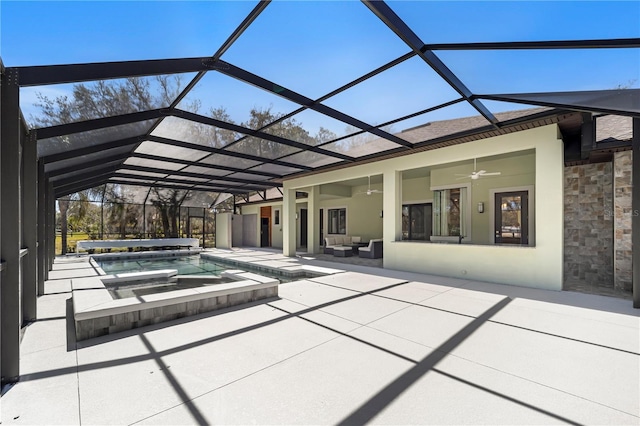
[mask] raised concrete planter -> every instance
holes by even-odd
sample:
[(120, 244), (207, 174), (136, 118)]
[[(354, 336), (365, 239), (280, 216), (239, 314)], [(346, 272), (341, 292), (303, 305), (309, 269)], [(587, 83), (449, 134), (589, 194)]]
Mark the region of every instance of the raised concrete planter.
[[(241, 271), (226, 271), (228, 275), (239, 281), (135, 297), (113, 300), (103, 282), (117, 280), (116, 276), (111, 275), (95, 277), (72, 279), (74, 317), (76, 328), (76, 337), (78, 341), (184, 317), (278, 296), (279, 280)], [(126, 274), (130, 280), (140, 281), (142, 275), (154, 275), (176, 276), (176, 270), (168, 270), (146, 273)]]
[(199, 247), (199, 239), (195, 238), (163, 238), (159, 239), (135, 239), (113, 240), (82, 240), (78, 241), (76, 247), (77, 251), (94, 249), (99, 248), (137, 248), (144, 247), (148, 248), (159, 247), (191, 247), (195, 248)]

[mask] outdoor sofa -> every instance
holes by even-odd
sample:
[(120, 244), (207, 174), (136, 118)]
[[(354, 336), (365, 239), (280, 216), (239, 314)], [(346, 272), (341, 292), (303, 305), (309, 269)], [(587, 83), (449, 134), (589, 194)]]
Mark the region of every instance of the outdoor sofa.
[(324, 254), (334, 254), (333, 251), (334, 247), (341, 247), (345, 245), (360, 243), (362, 237), (358, 236), (350, 236), (336, 235), (338, 236), (325, 237)]

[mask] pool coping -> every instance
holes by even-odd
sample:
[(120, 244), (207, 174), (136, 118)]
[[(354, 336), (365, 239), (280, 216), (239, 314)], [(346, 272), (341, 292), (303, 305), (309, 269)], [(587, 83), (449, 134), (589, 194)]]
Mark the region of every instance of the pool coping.
[[(277, 266), (242, 260), (242, 255), (235, 259), (226, 252), (206, 252), (199, 250), (172, 250), (174, 251), (110, 253), (90, 256), (89, 261), (99, 276), (72, 279), (72, 298), (76, 335), (78, 341), (180, 318), (278, 296), (279, 279), (259, 275), (260, 271), (290, 279), (320, 276), (342, 272), (342, 270), (288, 262), (282, 262)], [(211, 281), (213, 277), (205, 275), (193, 275), (179, 276), (176, 269), (170, 269), (130, 273), (106, 274), (94, 258), (121, 259), (172, 257), (196, 254), (207, 259), (231, 266), (251, 269), (257, 272), (252, 272), (241, 269), (228, 269), (220, 275), (232, 278), (234, 282), (218, 283), (212, 285), (171, 291), (121, 299), (113, 299), (107, 288), (108, 284), (117, 284), (134, 281), (175, 278), (191, 281)]]
[(249, 272), (238, 270), (225, 271), (224, 275), (232, 278), (236, 281), (207, 286), (170, 291), (142, 296), (119, 299), (113, 299), (107, 288), (107, 283), (117, 283), (163, 278), (178, 277), (176, 269), (155, 271), (95, 276), (71, 279), (72, 300), (77, 341), (119, 332), (158, 323), (264, 299), (277, 297), (279, 281), (274, 278), (265, 277)]

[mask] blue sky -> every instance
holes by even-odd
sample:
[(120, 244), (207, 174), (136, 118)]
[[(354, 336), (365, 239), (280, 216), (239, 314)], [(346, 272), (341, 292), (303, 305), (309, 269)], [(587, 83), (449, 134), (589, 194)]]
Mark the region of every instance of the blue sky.
[[(2, 0), (0, 4), (1, 24), (0, 54), (5, 66), (14, 66), (211, 56), (254, 6), (254, 2), (190, 1), (35, 2)], [(222, 58), (313, 99), (407, 52), (408, 48), (359, 2), (322, 2), (274, 1)], [(511, 2), (391, 1), (390, 5), (426, 43), (617, 38), (640, 37), (640, 1), (560, 1)], [(640, 49), (611, 50), (474, 52), (438, 52), (439, 56), (475, 93), (607, 89), (633, 82), (633, 87), (640, 87)], [(422, 64), (410, 63), (389, 71), (360, 87), (326, 102), (373, 124), (447, 100), (452, 96), (451, 89), (437, 82), (428, 68)], [(239, 122), (251, 106), (264, 106), (268, 103), (288, 113), (289, 105), (268, 95), (251, 93), (253, 88), (242, 89), (246, 96), (237, 96), (237, 85), (212, 78), (210, 83), (202, 82), (198, 92), (205, 108), (225, 104)], [(37, 89), (52, 97), (69, 91), (67, 85)], [(25, 115), (29, 115), (27, 102), (33, 100), (34, 88), (23, 92)], [(311, 127), (322, 125), (322, 120), (305, 117)]]

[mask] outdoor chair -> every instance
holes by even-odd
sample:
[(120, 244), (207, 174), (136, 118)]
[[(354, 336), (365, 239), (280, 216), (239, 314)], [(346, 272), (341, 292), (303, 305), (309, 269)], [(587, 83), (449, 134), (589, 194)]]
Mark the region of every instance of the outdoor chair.
[(367, 247), (359, 247), (358, 252), (359, 257), (364, 258), (368, 258), (375, 259), (383, 257), (383, 239), (371, 239)]

